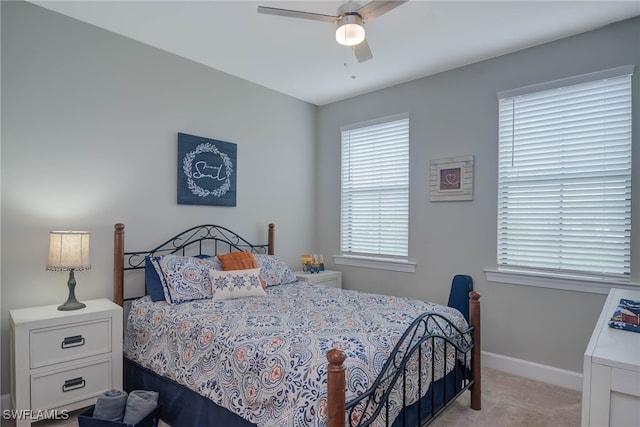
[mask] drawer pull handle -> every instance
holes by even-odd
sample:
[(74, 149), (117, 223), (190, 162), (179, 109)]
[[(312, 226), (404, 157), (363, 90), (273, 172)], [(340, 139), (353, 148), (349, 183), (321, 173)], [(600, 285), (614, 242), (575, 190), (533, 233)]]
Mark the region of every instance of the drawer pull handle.
[(65, 382), (62, 386), (62, 390), (63, 392), (67, 392), (72, 390), (79, 389), (85, 387), (86, 383), (86, 382), (82, 377), (79, 377), (71, 379), (65, 381)]
[(84, 337), (81, 336), (83, 335), (74, 335), (76, 336), (65, 337), (62, 343), (61, 344), (61, 348), (63, 349), (75, 347), (84, 345), (85, 341)]

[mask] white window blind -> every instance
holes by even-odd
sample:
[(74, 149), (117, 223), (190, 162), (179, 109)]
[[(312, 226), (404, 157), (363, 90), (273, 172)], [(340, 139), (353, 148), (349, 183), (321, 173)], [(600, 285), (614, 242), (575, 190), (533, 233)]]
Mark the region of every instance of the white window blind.
[(342, 150), (341, 189), (341, 250), (343, 254), (361, 254), (365, 255), (406, 257), (408, 253), (409, 145), (409, 114), (403, 114), (341, 128)]
[(603, 79), (600, 72), (597, 79), (573, 84), (575, 80), (555, 82), (541, 90), (510, 96), (499, 96), (498, 261), (498, 266), (585, 274), (629, 279), (630, 273), (631, 203), (631, 75), (633, 66), (610, 70)]

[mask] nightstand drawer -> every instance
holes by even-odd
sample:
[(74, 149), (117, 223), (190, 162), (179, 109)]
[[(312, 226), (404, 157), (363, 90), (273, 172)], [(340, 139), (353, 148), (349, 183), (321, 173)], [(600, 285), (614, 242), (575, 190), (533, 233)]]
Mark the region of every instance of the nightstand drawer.
[(342, 273), (339, 271), (326, 270), (321, 272), (310, 274), (312, 273), (295, 272), (296, 277), (299, 281), (303, 281), (315, 285), (321, 285), (333, 287), (338, 288), (342, 288)]
[(338, 287), (337, 280), (336, 278), (330, 278), (332, 279), (322, 280), (315, 280), (310, 283), (313, 283), (315, 285), (321, 285), (333, 287)]
[(110, 358), (95, 363), (53, 373), (35, 374), (31, 376), (31, 409), (37, 410), (60, 407), (79, 400), (94, 397), (111, 388), (111, 372), (112, 366)]
[(111, 352), (111, 322), (109, 317), (91, 322), (74, 323), (50, 328), (34, 329), (30, 331), (30, 367), (35, 368), (78, 359), (86, 357)]

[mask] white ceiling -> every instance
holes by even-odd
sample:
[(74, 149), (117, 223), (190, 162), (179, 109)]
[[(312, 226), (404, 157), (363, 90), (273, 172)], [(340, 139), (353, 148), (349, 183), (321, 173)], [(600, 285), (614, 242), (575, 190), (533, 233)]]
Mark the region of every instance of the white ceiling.
[(353, 56), (350, 49), (337, 44), (334, 37), (335, 27), (329, 23), (261, 14), (257, 14), (257, 6), (261, 5), (333, 15), (342, 1), (274, 1), (270, 0), (254, 1), (58, 1), (46, 0), (33, 3), (164, 50), (314, 104), (323, 105), (350, 97), (590, 30), (640, 14), (640, 1), (523, 1), (437, 1), (411, 0), (365, 25), (367, 39), (374, 56), (372, 60), (359, 64)]

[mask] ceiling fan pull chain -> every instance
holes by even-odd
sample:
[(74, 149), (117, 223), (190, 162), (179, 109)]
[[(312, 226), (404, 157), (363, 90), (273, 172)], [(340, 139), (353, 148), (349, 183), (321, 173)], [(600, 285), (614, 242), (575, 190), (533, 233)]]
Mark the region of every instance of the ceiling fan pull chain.
[(357, 77), (357, 75), (352, 73), (350, 70), (353, 66), (354, 51), (354, 47), (352, 46), (345, 46), (346, 49), (344, 50), (345, 54), (345, 58), (343, 64), (344, 67), (347, 73), (350, 74), (350, 78), (355, 80)]

